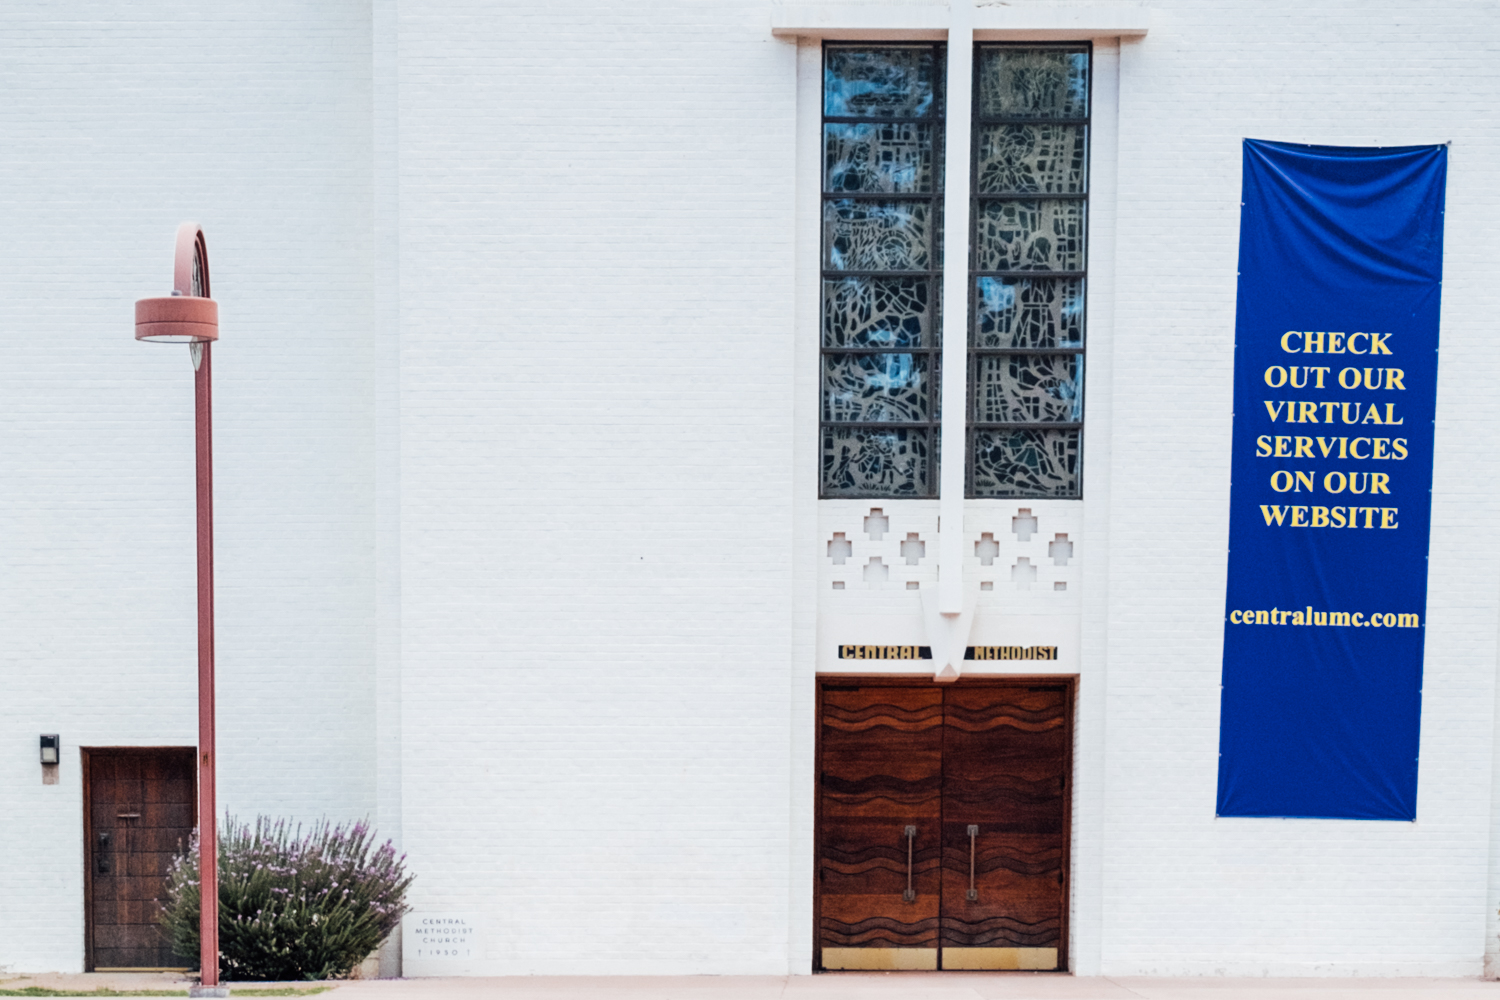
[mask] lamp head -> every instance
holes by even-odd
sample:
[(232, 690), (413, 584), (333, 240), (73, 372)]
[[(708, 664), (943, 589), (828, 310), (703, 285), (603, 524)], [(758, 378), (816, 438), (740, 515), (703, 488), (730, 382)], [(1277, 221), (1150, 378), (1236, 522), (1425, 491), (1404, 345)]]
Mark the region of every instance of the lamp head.
[(174, 295), (170, 297), (147, 298), (136, 301), (136, 339), (145, 342), (199, 344), (218, 340), (218, 315), (217, 304), (213, 299)]
[(218, 304), (211, 299), (206, 244), (202, 230), (195, 222), (180, 224), (177, 232), (174, 268), (174, 289), (171, 296), (141, 299), (136, 302), (135, 339), (148, 342), (202, 344), (218, 340)]

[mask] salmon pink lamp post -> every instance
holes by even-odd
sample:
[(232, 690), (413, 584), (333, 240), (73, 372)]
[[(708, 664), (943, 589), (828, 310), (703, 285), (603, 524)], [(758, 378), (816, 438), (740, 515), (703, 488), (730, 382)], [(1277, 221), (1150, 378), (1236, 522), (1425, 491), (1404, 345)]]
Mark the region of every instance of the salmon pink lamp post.
[(177, 229), (173, 291), (169, 297), (140, 299), (135, 304), (135, 337), (139, 341), (188, 344), (195, 373), (197, 577), (199, 733), (198, 746), (198, 820), (200, 859), (200, 986), (189, 991), (192, 996), (228, 997), (228, 989), (219, 985), (217, 853), (215, 775), (214, 622), (212, 470), (211, 344), (218, 339), (218, 304), (211, 299), (206, 243), (201, 227), (189, 221)]

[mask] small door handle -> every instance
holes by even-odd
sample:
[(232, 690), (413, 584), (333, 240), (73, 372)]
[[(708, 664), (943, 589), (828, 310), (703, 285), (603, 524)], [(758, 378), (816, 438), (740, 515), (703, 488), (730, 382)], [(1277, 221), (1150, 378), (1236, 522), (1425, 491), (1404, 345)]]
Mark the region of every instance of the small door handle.
[(917, 830), (915, 825), (907, 825), (904, 830), (904, 834), (908, 842), (908, 885), (902, 896), (905, 902), (913, 902), (916, 898), (916, 893), (913, 884), (913, 850), (914, 840)]
[(979, 829), (978, 825), (971, 824), (966, 827), (970, 842), (970, 885), (966, 894), (967, 901), (977, 901), (978, 895), (975, 883), (975, 868), (976, 840)]
[(109, 874), (111, 870), (110, 855), (110, 832), (99, 832), (97, 836), (98, 844), (96, 855), (96, 871), (100, 874)]

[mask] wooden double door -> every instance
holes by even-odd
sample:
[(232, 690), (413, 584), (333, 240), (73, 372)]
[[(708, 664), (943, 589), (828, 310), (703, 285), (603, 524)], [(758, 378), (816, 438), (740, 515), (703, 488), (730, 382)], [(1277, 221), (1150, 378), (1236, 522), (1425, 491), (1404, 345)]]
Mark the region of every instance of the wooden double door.
[(1073, 678), (965, 679), (947, 685), (893, 679), (822, 678), (820, 688), (816, 967), (823, 969), (1065, 969)]
[(190, 841), (196, 822), (196, 781), (195, 750), (191, 748), (83, 748), (86, 849), (86, 968), (90, 971), (117, 969), (164, 969), (196, 966), (196, 960), (175, 956), (158, 923), (171, 861)]

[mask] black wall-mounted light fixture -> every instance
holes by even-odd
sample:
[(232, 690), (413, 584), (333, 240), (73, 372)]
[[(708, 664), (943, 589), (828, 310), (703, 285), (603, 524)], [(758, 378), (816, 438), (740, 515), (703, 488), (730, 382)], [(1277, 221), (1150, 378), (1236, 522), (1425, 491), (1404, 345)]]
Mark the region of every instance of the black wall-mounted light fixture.
[(40, 739), (40, 763), (45, 764), (58, 764), (60, 757), (60, 737), (56, 734), (41, 734)]

